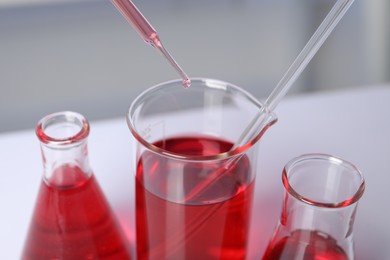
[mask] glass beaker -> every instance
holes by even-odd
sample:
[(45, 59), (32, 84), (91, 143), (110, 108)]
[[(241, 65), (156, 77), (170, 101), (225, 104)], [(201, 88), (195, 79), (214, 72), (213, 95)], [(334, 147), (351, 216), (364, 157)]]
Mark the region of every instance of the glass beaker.
[(293, 159), (285, 166), (282, 176), (284, 186), (286, 190), (283, 205), (282, 214), (277, 228), (263, 258), (275, 260), (286, 259), (290, 260), (295, 259), (320, 259), (339, 260), (354, 259), (353, 238), (353, 227), (358, 201), (363, 194), (365, 187), (365, 181), (360, 171), (351, 163), (336, 157), (324, 154), (307, 154)]
[(194, 78), (190, 88), (183, 89), (181, 79), (163, 83), (145, 91), (131, 104), (127, 118), (129, 127), (137, 144), (134, 164), (136, 184), (136, 230), (137, 254), (139, 259), (244, 259), (246, 255), (255, 175), (257, 171), (257, 142), (270, 125), (277, 121), (273, 113), (264, 113), (260, 119), (264, 122), (258, 134), (244, 146), (231, 149), (246, 127), (263, 106), (253, 97), (241, 89), (229, 83), (210, 79)]
[(88, 121), (81, 115), (77, 113), (67, 111), (48, 115), (39, 122), (36, 129), (36, 134), (40, 141), (44, 172), (21, 259), (25, 260), (36, 259), (131, 259), (130, 248), (125, 238), (91, 169), (88, 158), (87, 138), (90, 130)]

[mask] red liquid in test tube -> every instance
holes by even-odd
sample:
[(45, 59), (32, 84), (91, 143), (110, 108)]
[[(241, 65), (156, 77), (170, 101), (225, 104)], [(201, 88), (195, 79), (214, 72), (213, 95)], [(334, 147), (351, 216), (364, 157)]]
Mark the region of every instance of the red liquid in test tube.
[(158, 36), (156, 31), (137, 8), (130, 0), (111, 0), (114, 5), (134, 28), (143, 39), (147, 43), (158, 49), (162, 55), (166, 58), (171, 65), (180, 75), (183, 80), (183, 86), (187, 88), (191, 85), (191, 81), (187, 75), (177, 63), (170, 54), (164, 47)]

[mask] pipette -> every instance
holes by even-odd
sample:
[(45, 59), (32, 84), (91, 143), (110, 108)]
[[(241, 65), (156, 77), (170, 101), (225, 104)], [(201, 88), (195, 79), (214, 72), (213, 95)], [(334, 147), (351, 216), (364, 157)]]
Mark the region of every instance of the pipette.
[(355, 0), (338, 0), (334, 5), (328, 14), (300, 53), (299, 54), (287, 71), (266, 100), (263, 107), (259, 112), (252, 120), (243, 132), (231, 150), (232, 151), (248, 143), (253, 137), (257, 135), (261, 128), (261, 126), (268, 118), (264, 116), (265, 112), (273, 111), (282, 98), (283, 98), (292, 85), (302, 72), (321, 46), (337, 24)]
[(131, 0), (111, 0), (114, 5), (120, 12), (125, 18), (133, 27), (143, 39), (145, 42), (159, 50), (162, 55), (166, 58), (171, 65), (180, 75), (183, 80), (183, 86), (187, 88), (191, 85), (191, 81), (187, 75), (177, 63), (170, 54), (164, 47), (156, 31), (132, 2)]

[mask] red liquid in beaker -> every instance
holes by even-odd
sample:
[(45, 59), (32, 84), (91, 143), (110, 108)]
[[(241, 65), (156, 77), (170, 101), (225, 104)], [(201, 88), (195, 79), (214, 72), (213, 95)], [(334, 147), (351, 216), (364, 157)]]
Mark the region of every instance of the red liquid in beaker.
[[(208, 186), (190, 200), (184, 199), (182, 203), (175, 203), (157, 196), (148, 190), (149, 189), (161, 194), (168, 194), (176, 189), (182, 189), (185, 195), (199, 183), (201, 178), (223, 167), (222, 162), (212, 161), (205, 163), (180, 162), (177, 166), (173, 163), (167, 163), (166, 158), (151, 152), (145, 152), (139, 161), (136, 180), (136, 213), (137, 235), (137, 253), (139, 259), (244, 259), (246, 255), (251, 207), (253, 196), (253, 181), (251, 177), (249, 160), (246, 155), (224, 172), (222, 177)], [(175, 153), (189, 155), (213, 155), (230, 150), (232, 143), (217, 139), (200, 137), (184, 137), (165, 140), (154, 144), (160, 147), (164, 145), (164, 149)], [(228, 195), (228, 199), (222, 201), (207, 203), (209, 199), (221, 197)], [(171, 180), (176, 178), (180, 175), (176, 183)]]
[[(93, 175), (90, 178), (77, 167), (66, 165), (56, 170), (51, 180), (53, 186), (49, 186), (43, 181), (39, 191), (37, 202), (30, 227), (22, 257), (22, 259), (118, 259), (131, 259), (125, 238), (122, 234), (116, 221), (98, 184)], [(60, 182), (62, 186), (57, 186)]]
[(329, 260), (347, 260), (348, 258), (343, 249), (337, 244), (336, 240), (329, 236), (316, 231), (304, 230), (298, 230), (293, 232), (290, 236), (283, 238), (270, 248), (268, 248), (263, 258), (265, 260), (290, 260), (295, 259), (310, 260), (314, 259)]

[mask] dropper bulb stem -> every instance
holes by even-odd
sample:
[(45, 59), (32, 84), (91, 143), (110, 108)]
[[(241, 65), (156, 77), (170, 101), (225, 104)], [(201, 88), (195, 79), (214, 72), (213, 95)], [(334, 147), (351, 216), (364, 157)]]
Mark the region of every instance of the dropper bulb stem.
[(191, 81), (186, 74), (169, 53), (164, 47), (158, 36), (157, 32), (137, 8), (131, 0), (111, 0), (114, 5), (124, 17), (133, 27), (138, 33), (145, 42), (152, 46), (160, 51), (170, 64), (180, 75), (183, 80), (183, 87), (187, 88), (191, 85)]

